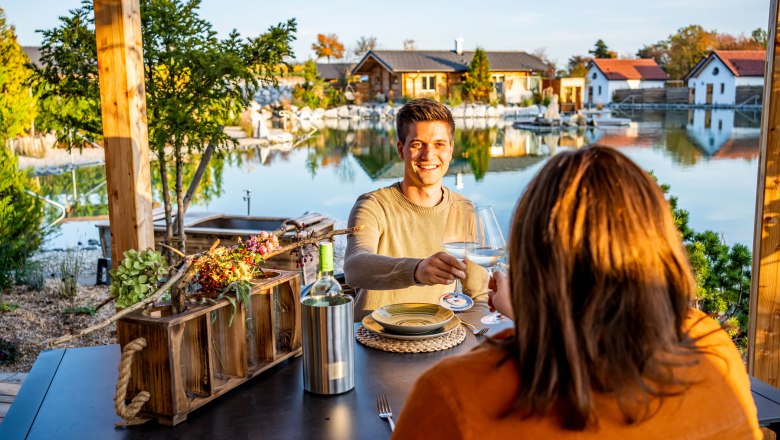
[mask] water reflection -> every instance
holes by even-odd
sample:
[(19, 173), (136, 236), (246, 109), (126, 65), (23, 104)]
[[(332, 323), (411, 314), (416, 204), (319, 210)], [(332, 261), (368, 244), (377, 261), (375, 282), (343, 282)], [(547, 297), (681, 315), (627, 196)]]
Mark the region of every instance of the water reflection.
[[(751, 212), (738, 203), (752, 204), (756, 189), (725, 184), (724, 189), (711, 188), (713, 180), (737, 174), (755, 183), (747, 174), (754, 173), (758, 150), (760, 114), (720, 110), (695, 110), (686, 111), (625, 111), (614, 116), (631, 118), (634, 122), (628, 127), (604, 128), (541, 134), (513, 128), (512, 122), (499, 119), (456, 120), (454, 156), (445, 181), (468, 197), (497, 206), (502, 221), (508, 222), (514, 204), (535, 172), (548, 157), (560, 151), (598, 144), (622, 149), (644, 168), (654, 170), (660, 179), (670, 184), (686, 209), (690, 210), (694, 228), (703, 229), (698, 222), (736, 236), (738, 241), (749, 242)], [(240, 214), (246, 213), (241, 197), (245, 188), (263, 198), (254, 215), (298, 215), (307, 210), (318, 211), (344, 221), (357, 195), (403, 177), (403, 164), (396, 151), (394, 123), (387, 121), (354, 120), (327, 120), (301, 123), (299, 135), (316, 129), (315, 134), (295, 148), (288, 146), (261, 147), (215, 154), (195, 196), (191, 209)], [(82, 218), (107, 214), (104, 167), (80, 168), (73, 173), (39, 178), (44, 195), (68, 206), (71, 217)], [(188, 184), (201, 158), (193, 155), (186, 163), (183, 181)], [(160, 179), (156, 164), (151, 164), (155, 200), (159, 200)], [(718, 200), (718, 209), (711, 207), (704, 189), (724, 193)], [(169, 168), (169, 185), (173, 185), (173, 170)]]

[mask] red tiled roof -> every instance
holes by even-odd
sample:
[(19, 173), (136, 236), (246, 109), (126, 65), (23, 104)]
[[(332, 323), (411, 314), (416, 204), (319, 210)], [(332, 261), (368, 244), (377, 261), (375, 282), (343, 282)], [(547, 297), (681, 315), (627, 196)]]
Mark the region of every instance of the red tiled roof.
[(604, 75), (610, 80), (668, 80), (668, 76), (657, 64), (653, 59), (594, 59), (593, 62)]
[(735, 76), (745, 76), (762, 77), (764, 76), (766, 52), (759, 50), (715, 50), (714, 52)]

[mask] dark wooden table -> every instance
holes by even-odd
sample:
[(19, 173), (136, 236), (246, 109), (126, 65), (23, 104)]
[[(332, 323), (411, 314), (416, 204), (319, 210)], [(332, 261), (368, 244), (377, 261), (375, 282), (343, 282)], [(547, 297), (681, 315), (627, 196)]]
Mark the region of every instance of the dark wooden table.
[[(234, 440), (248, 438), (279, 439), (374, 439), (389, 438), (389, 425), (376, 414), (376, 396), (378, 392), (385, 392), (395, 413), (399, 412), (416, 379), (426, 370), (445, 356), (466, 352), (479, 342), (469, 330), (466, 340), (458, 346), (442, 352), (415, 354), (388, 353), (368, 348), (355, 341), (355, 390), (336, 396), (320, 396), (304, 392), (301, 358), (295, 358), (277, 366), (191, 414), (186, 421), (174, 427), (162, 426), (153, 421), (141, 426), (115, 430), (113, 425), (121, 420), (114, 413), (113, 402), (120, 351), (118, 345), (44, 351), (39, 356), (0, 429), (0, 439), (53, 439), (64, 438), (93, 439), (191, 439), (202, 438)], [(457, 314), (464, 320), (481, 327), (479, 319), (487, 313), (487, 305), (479, 300), (472, 310)], [(491, 326), (491, 334), (500, 331), (504, 326)]]
[[(443, 357), (468, 351), (479, 341), (469, 332), (463, 344), (443, 352), (420, 354), (400, 354), (377, 351), (355, 343), (356, 388), (339, 396), (318, 396), (303, 391), (301, 358), (291, 359), (190, 414), (186, 421), (175, 427), (162, 426), (153, 421), (141, 426), (117, 430), (113, 426), (120, 420), (114, 413), (113, 400), (120, 351), (117, 345), (45, 351), (41, 353), (0, 428), (0, 439), (141, 439), (193, 439), (202, 438), (235, 440), (248, 438), (281, 439), (378, 439), (390, 437), (389, 426), (375, 413), (375, 397), (378, 392), (385, 392), (395, 412), (399, 412), (414, 382), (419, 375)], [(758, 411), (760, 424), (774, 430), (780, 426), (780, 390), (751, 377), (751, 387)], [(480, 327), (479, 318), (487, 313), (487, 306), (479, 301), (473, 310), (459, 314), (463, 319)], [(500, 326), (493, 326), (490, 333), (500, 330)]]

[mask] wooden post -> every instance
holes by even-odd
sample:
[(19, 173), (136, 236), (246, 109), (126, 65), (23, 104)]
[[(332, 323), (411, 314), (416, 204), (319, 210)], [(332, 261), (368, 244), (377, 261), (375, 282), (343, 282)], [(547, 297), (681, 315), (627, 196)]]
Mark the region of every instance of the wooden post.
[(778, 0), (771, 0), (769, 19), (767, 52), (764, 84), (757, 192), (750, 306), (748, 352), (748, 370), (750, 374), (776, 387), (780, 386), (780, 61), (775, 58), (780, 54), (778, 40)]
[(115, 268), (124, 252), (130, 249), (154, 248), (152, 217), (152, 202), (148, 142), (139, 0), (94, 0), (94, 9), (100, 85), (111, 239), (112, 243), (112, 261)]

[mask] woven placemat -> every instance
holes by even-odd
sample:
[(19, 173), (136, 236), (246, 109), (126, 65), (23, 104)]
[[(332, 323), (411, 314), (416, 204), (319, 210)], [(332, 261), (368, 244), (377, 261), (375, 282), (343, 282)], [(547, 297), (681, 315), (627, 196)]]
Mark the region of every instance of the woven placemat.
[(362, 344), (381, 351), (404, 353), (420, 353), (440, 351), (454, 347), (458, 345), (464, 341), (466, 336), (466, 330), (461, 326), (448, 334), (433, 338), (421, 340), (399, 340), (384, 337), (371, 332), (361, 325), (356, 332), (356, 339)]

